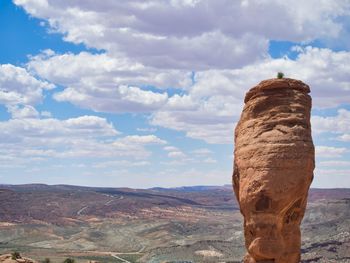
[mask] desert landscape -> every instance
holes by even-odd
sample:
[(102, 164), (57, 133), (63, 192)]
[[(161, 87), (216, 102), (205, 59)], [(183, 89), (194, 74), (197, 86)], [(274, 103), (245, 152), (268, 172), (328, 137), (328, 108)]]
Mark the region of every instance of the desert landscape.
[(103, 0), (0, 0), (0, 263), (286, 263), (350, 263), (350, 0), (317, 1), (271, 0)]
[[(0, 253), (5, 254), (17, 251), (24, 256), (40, 262), (49, 257), (52, 262), (62, 262), (69, 257), (79, 263), (92, 261), (109, 262), (240, 262), (245, 252), (242, 228), (242, 217), (230, 186), (208, 186), (169, 188), (135, 189), (125, 188), (97, 188), (61, 185), (30, 184), (32, 185), (1, 185), (0, 198)], [(311, 189), (305, 217), (302, 224), (302, 262), (350, 262), (350, 189)]]

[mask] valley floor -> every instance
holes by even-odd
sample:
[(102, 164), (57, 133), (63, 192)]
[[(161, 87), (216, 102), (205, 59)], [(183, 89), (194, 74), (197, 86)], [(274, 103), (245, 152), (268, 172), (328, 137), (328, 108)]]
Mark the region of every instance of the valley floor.
[[(2, 186), (0, 192), (0, 254), (10, 253), (16, 251), (39, 262), (49, 257), (52, 262), (62, 262), (69, 257), (74, 258), (76, 263), (93, 261), (104, 262), (148, 262), (152, 263), (171, 262), (240, 262), (245, 252), (242, 228), (242, 218), (230, 187), (219, 187), (175, 189), (153, 189), (145, 190), (77, 187), (71, 186), (56, 186), (31, 185), (27, 186)], [(302, 262), (350, 262), (350, 189), (333, 190), (325, 189), (313, 189), (310, 193), (307, 211), (302, 226)]]

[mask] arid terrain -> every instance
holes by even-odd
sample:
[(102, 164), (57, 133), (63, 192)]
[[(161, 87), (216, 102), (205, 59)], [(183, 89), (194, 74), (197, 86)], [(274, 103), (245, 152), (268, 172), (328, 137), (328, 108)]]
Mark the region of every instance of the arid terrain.
[[(61, 185), (50, 186), (44, 185), (0, 185), (0, 254), (10, 253), (16, 251), (27, 257), (40, 261), (48, 257), (53, 262), (61, 262), (68, 257), (74, 258), (76, 262), (88, 262), (94, 260), (102, 262), (239, 262), (245, 252), (242, 229), (242, 218), (230, 186), (214, 187), (201, 186), (168, 189), (160, 188), (147, 189), (111, 188), (96, 188)], [(350, 262), (350, 189), (311, 189), (306, 213), (302, 226), (302, 262)]]

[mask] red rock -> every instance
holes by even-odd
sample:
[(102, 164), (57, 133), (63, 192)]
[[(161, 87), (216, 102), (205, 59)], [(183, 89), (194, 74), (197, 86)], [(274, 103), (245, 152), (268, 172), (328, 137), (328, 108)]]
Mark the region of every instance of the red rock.
[(312, 141), (310, 120), (311, 100), (309, 86), (298, 80), (285, 78), (281, 79), (272, 79), (263, 81), (246, 93), (245, 106), (235, 130), (235, 151), (233, 181), (234, 190), (244, 217), (244, 226), (245, 244), (248, 252), (244, 259), (245, 263), (267, 262), (284, 263), (295, 263), (300, 261), (300, 249), (301, 243), (300, 226), (306, 207), (308, 190), (313, 179), (314, 161), (314, 146)]

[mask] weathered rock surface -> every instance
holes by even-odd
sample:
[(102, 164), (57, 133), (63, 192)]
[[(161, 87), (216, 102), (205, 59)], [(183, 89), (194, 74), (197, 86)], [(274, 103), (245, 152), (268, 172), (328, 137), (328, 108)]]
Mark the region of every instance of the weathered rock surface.
[(244, 263), (266, 262), (291, 263), (300, 262), (300, 249), (301, 243), (300, 224), (304, 215), (307, 199), (308, 190), (313, 178), (314, 162), (314, 146), (312, 141), (310, 120), (311, 98), (308, 94), (310, 90), (308, 86), (302, 82), (297, 80), (284, 78), (285, 79), (272, 79), (263, 81), (249, 91), (246, 95), (244, 108), (235, 131), (235, 151), (233, 181), (234, 190), (244, 218), (244, 226), (245, 244), (248, 252), (244, 259)]
[(7, 263), (38, 263), (38, 262), (33, 260), (29, 258), (21, 257), (22, 258), (13, 259), (11, 254), (3, 254), (5, 255), (0, 255), (0, 262)]

